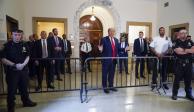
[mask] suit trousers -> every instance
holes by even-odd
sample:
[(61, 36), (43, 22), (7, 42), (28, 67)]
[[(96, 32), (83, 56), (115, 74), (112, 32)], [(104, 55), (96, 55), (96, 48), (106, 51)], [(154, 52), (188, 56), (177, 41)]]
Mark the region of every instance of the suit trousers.
[[(106, 60), (102, 62), (102, 84), (103, 88), (107, 88), (107, 84), (108, 86), (109, 87), (113, 87), (114, 80), (115, 70), (116, 65), (117, 61), (116, 63), (117, 60), (113, 59), (113, 61), (111, 58), (110, 60)], [(107, 83), (108, 81), (108, 85)]]
[(7, 99), (7, 107), (10, 108), (14, 108), (15, 104), (14, 99), (15, 101), (15, 95), (17, 91), (18, 88), (21, 96), (21, 99), (23, 103), (24, 104), (29, 101), (29, 96), (27, 88), (28, 88), (29, 76), (29, 72), (27, 67), (25, 68), (24, 69), (19, 71), (19, 70), (8, 69), (7, 72), (6, 76), (7, 88), (8, 92)]

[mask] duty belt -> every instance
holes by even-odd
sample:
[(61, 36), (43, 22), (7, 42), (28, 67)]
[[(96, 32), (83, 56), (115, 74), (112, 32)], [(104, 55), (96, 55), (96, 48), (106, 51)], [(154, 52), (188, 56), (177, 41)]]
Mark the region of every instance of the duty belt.
[(191, 60), (189, 59), (177, 59), (177, 62), (183, 66), (184, 67), (187, 65), (185, 64), (190, 64), (191, 62)]
[(9, 66), (7, 66), (7, 70), (17, 71), (21, 71), (28, 70), (28, 67), (26, 66), (21, 70), (17, 70), (17, 68)]

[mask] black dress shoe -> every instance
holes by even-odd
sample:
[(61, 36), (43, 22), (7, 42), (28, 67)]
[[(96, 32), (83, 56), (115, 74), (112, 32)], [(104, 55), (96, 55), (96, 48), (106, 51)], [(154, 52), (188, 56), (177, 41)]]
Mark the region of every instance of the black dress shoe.
[(111, 92), (107, 89), (104, 89), (104, 93), (108, 94), (109, 93)]
[(153, 90), (157, 87), (153, 85), (152, 85), (151, 88), (151, 90)]
[(127, 73), (126, 71), (126, 75), (129, 75), (128, 71)]
[(177, 96), (175, 95), (174, 94), (171, 98), (173, 99), (171, 100), (177, 100)]
[(50, 85), (48, 85), (47, 88), (54, 89), (54, 86)]
[(141, 77), (141, 78), (145, 79), (146, 78), (143, 74)]
[(136, 79), (139, 79), (139, 76), (136, 76)]
[(112, 89), (108, 89), (115, 92), (119, 91), (115, 88), (110, 88)]
[(152, 83), (151, 86), (151, 90), (153, 91), (157, 86), (157, 84), (156, 83)]
[(164, 89), (169, 90), (169, 87), (165, 84), (163, 85)]
[(33, 107), (37, 105), (37, 103), (30, 101), (23, 103), (23, 107)]
[(70, 72), (67, 73), (72, 74), (71, 70)]
[(186, 98), (191, 101), (194, 101), (194, 97), (191, 95), (186, 95)]

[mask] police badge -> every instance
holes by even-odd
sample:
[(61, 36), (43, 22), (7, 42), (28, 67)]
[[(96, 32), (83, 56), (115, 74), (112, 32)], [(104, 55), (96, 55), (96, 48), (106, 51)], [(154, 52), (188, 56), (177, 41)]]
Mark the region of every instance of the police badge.
[(173, 42), (172, 47), (175, 47), (176, 43), (177, 42)]
[(24, 53), (28, 52), (26, 51), (26, 47), (23, 47), (22, 50), (23, 54)]
[(189, 48), (191, 45), (190, 41), (188, 44)]

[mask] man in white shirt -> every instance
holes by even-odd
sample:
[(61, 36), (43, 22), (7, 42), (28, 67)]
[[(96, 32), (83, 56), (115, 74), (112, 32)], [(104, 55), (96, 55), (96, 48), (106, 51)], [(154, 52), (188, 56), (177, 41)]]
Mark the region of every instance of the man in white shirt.
[[(165, 36), (165, 29), (164, 27), (160, 27), (159, 30), (159, 36), (158, 36), (154, 38), (153, 39), (153, 40), (150, 45), (151, 49), (151, 51), (152, 51), (154, 55), (158, 57), (160, 61), (159, 63), (160, 63), (159, 69), (161, 77), (162, 77), (163, 87), (168, 90), (169, 89), (167, 85), (165, 83), (167, 79), (167, 58), (163, 57), (165, 56), (169, 53), (172, 47), (172, 43), (169, 37)], [(157, 60), (154, 59), (153, 72), (152, 82), (153, 86), (152, 84), (152, 89), (156, 88), (155, 87), (155, 84), (157, 84)]]
[(90, 57), (91, 57), (92, 47), (91, 42), (90, 44), (90, 40), (88, 36), (87, 35), (84, 39), (84, 41), (81, 45), (80, 52), (81, 53), (80, 56), (82, 60), (82, 71), (85, 72), (87, 71), (88, 68), (89, 73), (90, 72), (92, 72), (90, 65), (90, 63), (91, 62), (87, 61), (87, 70), (85, 67), (84, 69), (84, 64), (86, 59)]

